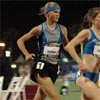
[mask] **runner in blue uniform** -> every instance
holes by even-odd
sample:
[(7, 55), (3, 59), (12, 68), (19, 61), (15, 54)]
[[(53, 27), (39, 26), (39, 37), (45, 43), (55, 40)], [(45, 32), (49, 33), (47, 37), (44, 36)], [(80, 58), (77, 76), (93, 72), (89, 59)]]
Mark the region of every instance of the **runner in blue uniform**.
[[(100, 62), (100, 7), (95, 7), (90, 9), (89, 9), (88, 13), (85, 16), (83, 22), (84, 29), (81, 31), (79, 33), (74, 39), (69, 42), (66, 48), (69, 53), (73, 58), (78, 63), (80, 71), (80, 74), (76, 81), (77, 86), (79, 86), (82, 90), (82, 99), (80, 100), (100, 100), (100, 92), (97, 86), (96, 87), (96, 83), (97, 81), (99, 76)], [(82, 45), (83, 43), (83, 50), (82, 59), (80, 58), (76, 52), (75, 47), (81, 43)]]
[(38, 25), (35, 27), (29, 32), (20, 38), (19, 38), (17, 42), (20, 49), (25, 56), (26, 60), (30, 61), (35, 59), (33, 58), (37, 56), (33, 53), (29, 53), (25, 46), (24, 42), (28, 40), (34, 36), (37, 36), (38, 38), (39, 53), (38, 60), (35, 64), (32, 69), (31, 75), (31, 79), (39, 84), (37, 92), (34, 98), (34, 100), (46, 100), (44, 99), (48, 96), (51, 100), (61, 100), (56, 90), (55, 89), (53, 84), (56, 80), (60, 72), (60, 68), (59, 68), (58, 64), (60, 53), (61, 47), (66, 45), (68, 41), (67, 34), (67, 30), (65, 26), (57, 23), (59, 21), (61, 9), (59, 5), (57, 3), (53, 2), (49, 2), (45, 4), (46, 5), (39, 10), (41, 11), (40, 15), (42, 14), (46, 17), (46, 21), (39, 25)]

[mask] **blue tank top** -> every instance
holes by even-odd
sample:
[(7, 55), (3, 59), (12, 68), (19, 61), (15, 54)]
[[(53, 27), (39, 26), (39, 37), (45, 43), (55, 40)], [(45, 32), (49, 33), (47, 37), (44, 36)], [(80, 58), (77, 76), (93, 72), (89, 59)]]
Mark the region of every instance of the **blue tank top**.
[(86, 42), (84, 45), (83, 53), (86, 54), (93, 54), (94, 47), (96, 44), (96, 42), (99, 42), (100, 44), (100, 39), (98, 39), (92, 29), (89, 29), (91, 34), (91, 38), (87, 41)]
[(39, 50), (40, 54), (39, 52), (39, 57), (41, 60), (48, 61), (58, 61), (58, 60), (60, 53), (60, 49), (62, 42), (62, 31), (60, 26), (57, 22), (55, 28), (52, 30), (49, 29), (46, 22), (45, 22), (43, 23), (42, 24), (42, 28), (39, 38), (39, 47), (40, 49)]

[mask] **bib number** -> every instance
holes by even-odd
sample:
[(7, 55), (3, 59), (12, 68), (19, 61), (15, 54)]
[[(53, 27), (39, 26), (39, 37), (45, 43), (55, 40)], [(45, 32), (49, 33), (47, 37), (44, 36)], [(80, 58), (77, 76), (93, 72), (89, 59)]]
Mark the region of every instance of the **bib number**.
[(95, 45), (93, 53), (95, 55), (98, 57), (100, 57), (100, 45)]
[(44, 46), (44, 53), (43, 51), (44, 55), (58, 55), (59, 53), (59, 47), (54, 47)]
[(42, 62), (38, 62), (36, 68), (37, 69), (41, 69), (41, 71), (44, 67), (44, 63)]

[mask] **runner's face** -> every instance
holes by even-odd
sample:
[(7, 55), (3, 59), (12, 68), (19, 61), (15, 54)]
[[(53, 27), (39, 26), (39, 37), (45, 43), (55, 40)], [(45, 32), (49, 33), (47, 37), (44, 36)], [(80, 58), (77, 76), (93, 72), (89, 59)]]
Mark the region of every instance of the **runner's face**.
[(48, 17), (51, 21), (56, 22), (58, 22), (60, 17), (60, 10), (55, 10), (48, 12)]
[(96, 26), (97, 27), (100, 29), (100, 11), (99, 14), (98, 13), (94, 20), (94, 23)]

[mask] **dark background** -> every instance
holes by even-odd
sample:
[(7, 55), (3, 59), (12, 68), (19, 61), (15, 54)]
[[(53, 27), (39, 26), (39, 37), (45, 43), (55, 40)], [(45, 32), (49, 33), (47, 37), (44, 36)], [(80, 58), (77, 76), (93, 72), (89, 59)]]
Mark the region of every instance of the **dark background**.
[(64, 25), (69, 26), (73, 24), (80, 24), (84, 15), (88, 10), (89, 8), (99, 6), (100, 3), (99, 0), (39, 0), (41, 1), (37, 0), (18, 0), (20, 1), (14, 0), (6, 0), (1, 2), (1, 20), (2, 18), (1, 22), (2, 30), (1, 32), (3, 32), (7, 30), (12, 27), (13, 28), (14, 28), (22, 32), (23, 34), (30, 30), (30, 29), (36, 25), (37, 25), (44, 21), (44, 16), (40, 16), (38, 15), (40, 8), (41, 7), (45, 5), (48, 1), (53, 1), (58, 2), (62, 9), (60, 21), (59, 22)]

